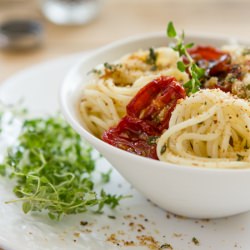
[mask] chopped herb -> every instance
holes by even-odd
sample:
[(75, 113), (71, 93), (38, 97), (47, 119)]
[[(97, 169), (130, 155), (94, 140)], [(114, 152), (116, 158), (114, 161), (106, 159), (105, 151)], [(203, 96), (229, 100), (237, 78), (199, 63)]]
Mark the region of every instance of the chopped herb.
[(159, 137), (160, 136), (149, 136), (147, 140), (147, 142), (149, 145), (153, 145), (156, 144), (157, 140)]
[(195, 237), (194, 238), (193, 236), (192, 241), (195, 245), (199, 245), (200, 244), (199, 240)]
[(97, 69), (93, 69), (86, 74), (95, 74), (99, 76), (102, 74), (102, 71)]
[(177, 41), (173, 49), (178, 52), (180, 57), (185, 56), (189, 62), (188, 64), (184, 64), (183, 62), (179, 61), (177, 63), (177, 68), (182, 72), (186, 71), (190, 74), (191, 78), (190, 80), (183, 85), (185, 88), (188, 95), (190, 95), (196, 92), (200, 89), (201, 84), (200, 79), (204, 76), (205, 72), (205, 70), (199, 67), (188, 53), (187, 49), (192, 47), (194, 45), (193, 43), (185, 44), (184, 45), (184, 40), (185, 36), (184, 31), (179, 37), (176, 32), (176, 31), (172, 22), (169, 22), (168, 26), (167, 27), (167, 35), (169, 38), (173, 38)]
[(80, 225), (83, 226), (84, 226), (88, 225), (88, 221), (80, 221)]
[(159, 249), (168, 249), (173, 250), (173, 248), (171, 244), (166, 243), (166, 244), (161, 245)]
[(152, 65), (152, 66), (151, 70), (154, 71), (157, 69), (156, 61), (157, 59), (157, 54), (153, 48), (149, 48), (149, 53), (147, 58), (146, 61), (147, 64)]
[(164, 147), (163, 145), (160, 152), (161, 154), (165, 153), (167, 148), (165, 144)]
[(11, 171), (9, 176), (17, 181), (13, 190), (18, 198), (5, 203), (23, 202), (22, 207), (25, 214), (31, 211), (47, 211), (49, 218), (59, 220), (63, 215), (81, 213), (93, 209), (100, 213), (105, 205), (115, 208), (124, 197), (108, 194), (102, 189), (98, 194), (95, 190), (95, 185), (93, 181), (92, 175), (95, 168), (95, 160), (92, 155), (92, 148), (85, 143), (81, 138), (66, 122), (61, 116), (58, 116), (45, 119), (38, 119), (26, 120), (23, 124), (23, 128), (18, 140), (18, 144), (11, 147), (0, 168), (1, 174), (4, 174), (6, 168)]
[(104, 183), (108, 183), (110, 180), (110, 176), (112, 172), (112, 169), (108, 169), (110, 170), (106, 173), (101, 173), (102, 182)]
[(112, 70), (113, 69), (113, 65), (110, 64), (106, 62), (105, 61), (104, 66), (105, 68), (109, 70)]
[(122, 67), (122, 65), (120, 64), (110, 64), (107, 62), (105, 62), (104, 65), (105, 69), (110, 71), (114, 71), (117, 70), (117, 69)]
[(116, 217), (112, 215), (108, 215), (108, 218), (112, 219), (116, 219)]
[(237, 154), (237, 161), (242, 161), (244, 158), (245, 157), (239, 154)]

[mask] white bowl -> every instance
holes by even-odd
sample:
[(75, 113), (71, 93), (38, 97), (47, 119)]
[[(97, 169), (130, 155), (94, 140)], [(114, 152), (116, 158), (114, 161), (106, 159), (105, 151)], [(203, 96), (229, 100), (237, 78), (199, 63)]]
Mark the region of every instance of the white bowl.
[[(167, 45), (169, 41), (164, 34), (156, 34), (136, 37), (117, 42), (105, 47), (86, 57), (71, 69), (61, 87), (60, 97), (61, 107), (64, 115), (66, 119), (76, 131), (100, 152), (132, 185), (153, 202), (162, 208), (179, 215), (196, 218), (212, 218), (229, 216), (250, 210), (250, 169), (238, 170), (216, 169), (206, 169), (197, 167), (176, 165), (169, 163), (157, 161), (132, 154), (114, 147), (93, 136), (85, 127), (80, 118), (77, 106), (79, 99), (79, 94), (87, 81), (87, 73), (96, 66), (102, 63), (115, 61), (125, 54), (142, 49)], [(200, 36), (194, 35), (187, 37), (187, 41), (191, 41), (197, 44), (208, 44), (216, 46), (220, 46), (228, 43), (230, 39), (220, 38), (211, 38), (211, 36)]]

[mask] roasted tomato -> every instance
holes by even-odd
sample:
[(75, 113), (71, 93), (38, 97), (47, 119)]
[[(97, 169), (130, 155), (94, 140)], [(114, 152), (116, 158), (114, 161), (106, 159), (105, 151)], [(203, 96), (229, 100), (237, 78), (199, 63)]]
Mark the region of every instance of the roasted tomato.
[(148, 84), (140, 90), (127, 106), (127, 114), (132, 117), (136, 117), (144, 121), (145, 121), (160, 132), (167, 128), (171, 114), (176, 105), (178, 99), (183, 98), (186, 96), (185, 90), (183, 88), (175, 79), (174, 77), (161, 76)]
[(103, 135), (103, 140), (108, 143), (114, 146), (129, 152), (155, 159), (158, 159), (156, 152), (156, 140), (160, 133), (151, 126), (144, 121), (134, 117), (126, 116), (119, 122), (117, 126), (106, 131)]
[(226, 74), (230, 70), (231, 56), (227, 53), (210, 46), (198, 46), (196, 47), (188, 50), (191, 56), (199, 66), (206, 69), (207, 70), (206, 74), (211, 77), (212, 76), (218, 76)]
[[(227, 53), (210, 46), (198, 46), (196, 47), (188, 50), (188, 51), (191, 56), (195, 61), (199, 67), (204, 68), (206, 71), (204, 80), (208, 79), (211, 77), (217, 77), (218, 79), (218, 84), (210, 87), (214, 88), (220, 88), (221, 90), (226, 92), (231, 91), (232, 86), (232, 82), (228, 81), (228, 77), (227, 79), (228, 74), (234, 72), (235, 65), (231, 65), (231, 56)], [(186, 60), (185, 58), (184, 61)]]
[(227, 55), (229, 56), (229, 54), (225, 52), (210, 46), (196, 46), (196, 47), (188, 49), (189, 54), (191, 55), (193, 59), (197, 62), (201, 60), (211, 61), (215, 61), (219, 60), (222, 56)]
[(156, 148), (156, 140), (163, 130), (168, 128), (170, 116), (178, 100), (186, 96), (184, 88), (172, 77), (162, 76), (149, 83), (140, 90), (127, 106), (127, 114), (116, 127), (111, 128), (103, 134), (103, 140), (108, 143), (121, 149), (143, 156), (155, 159), (157, 159)]

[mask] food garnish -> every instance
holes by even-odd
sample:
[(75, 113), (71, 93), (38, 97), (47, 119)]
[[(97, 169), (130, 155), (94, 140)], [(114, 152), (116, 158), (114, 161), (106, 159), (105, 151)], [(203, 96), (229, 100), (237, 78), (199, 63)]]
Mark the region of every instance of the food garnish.
[[(59, 219), (68, 214), (75, 214), (85, 212), (92, 209), (100, 213), (105, 205), (107, 205), (112, 208), (116, 207), (124, 196), (108, 194), (103, 189), (99, 192), (95, 191), (96, 186), (93, 177), (95, 166), (96, 157), (93, 156), (93, 149), (83, 141), (79, 135), (68, 125), (60, 115), (54, 117), (25, 120), (17, 144), (10, 147), (4, 161), (0, 166), (0, 174), (7, 174), (17, 182), (13, 190), (18, 198), (5, 203), (22, 202), (22, 208), (25, 213), (32, 211), (46, 211), (51, 219)], [(107, 183), (110, 179), (110, 171), (102, 175), (102, 180)]]
[(185, 88), (188, 95), (190, 95), (196, 92), (200, 89), (201, 85), (200, 79), (204, 76), (205, 72), (205, 70), (197, 65), (193, 59), (188, 52), (189, 48), (193, 47), (193, 43), (184, 44), (185, 35), (183, 31), (180, 37), (179, 35), (178, 35), (172, 22), (169, 22), (167, 28), (167, 35), (169, 38), (173, 38), (176, 40), (176, 44), (172, 47), (174, 50), (178, 52), (180, 57), (184, 56), (187, 58), (187, 62), (185, 63), (182, 61), (178, 61), (177, 65), (178, 69), (182, 72), (187, 71), (190, 75), (191, 79), (183, 85)]
[(195, 245), (199, 245), (200, 244), (199, 240), (195, 237), (194, 238), (193, 236), (192, 241)]
[(149, 54), (146, 60), (146, 63), (150, 65), (152, 65), (151, 70), (153, 71), (157, 69), (156, 61), (157, 59), (157, 52), (154, 52), (156, 51), (152, 48), (149, 48)]

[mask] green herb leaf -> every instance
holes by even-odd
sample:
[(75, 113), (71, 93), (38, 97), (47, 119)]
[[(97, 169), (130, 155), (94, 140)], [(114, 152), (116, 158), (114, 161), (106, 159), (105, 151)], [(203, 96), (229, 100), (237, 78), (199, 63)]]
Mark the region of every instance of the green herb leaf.
[(186, 68), (183, 62), (182, 61), (178, 61), (177, 63), (177, 67), (181, 72), (185, 72)]
[(6, 166), (4, 164), (0, 164), (0, 175), (5, 176), (6, 174)]
[(114, 65), (113, 67), (113, 65), (108, 63), (109, 62), (105, 62), (104, 65), (105, 68), (109, 70), (113, 70)]
[(194, 46), (194, 43), (189, 43), (185, 45), (185, 47), (186, 49), (191, 48)]
[(167, 35), (169, 38), (173, 38), (176, 37), (177, 34), (174, 26), (172, 21), (168, 23), (167, 30)]
[(182, 72), (186, 71), (186, 69), (191, 77), (191, 79), (183, 85), (185, 87), (186, 91), (187, 94), (190, 95), (196, 92), (200, 89), (201, 84), (200, 79), (204, 76), (205, 72), (205, 70), (199, 67), (188, 53), (187, 49), (193, 47), (193, 43), (184, 44), (185, 35), (184, 31), (179, 37), (176, 33), (174, 26), (172, 22), (169, 22), (168, 26), (167, 27), (167, 36), (170, 38), (174, 38), (176, 41), (175, 46), (173, 46), (173, 49), (178, 52), (180, 57), (185, 57), (188, 61), (189, 62), (184, 64), (184, 63), (180, 61), (177, 62), (177, 68)]
[(112, 71), (112, 72), (117, 70), (118, 69), (122, 67), (122, 65), (120, 64), (111, 64), (107, 62), (104, 63), (104, 68), (107, 70)]
[(32, 207), (30, 202), (28, 200), (26, 203), (25, 201), (22, 205), (23, 212), (26, 214), (30, 211), (31, 211)]
[(106, 173), (101, 173), (102, 182), (104, 183), (108, 183), (110, 180), (110, 176), (112, 172), (112, 169), (111, 169)]
[(203, 77), (205, 73), (205, 69), (198, 67), (196, 64), (192, 64), (192, 72), (194, 72), (197, 76), (198, 79), (197, 80)]

